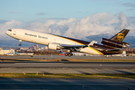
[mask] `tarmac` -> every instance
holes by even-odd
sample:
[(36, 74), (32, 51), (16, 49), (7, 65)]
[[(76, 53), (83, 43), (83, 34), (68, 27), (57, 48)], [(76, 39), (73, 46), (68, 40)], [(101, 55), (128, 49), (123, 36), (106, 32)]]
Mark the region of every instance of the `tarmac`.
[[(68, 59), (77, 59), (75, 60), (84, 59), (95, 59), (95, 61), (99, 59), (109, 59), (113, 60), (117, 59), (122, 60), (134, 60), (135, 58), (135, 57), (124, 57), (116, 56), (118, 57), (109, 56), (111, 57), (101, 56), (77, 56), (69, 57), (65, 56), (51, 55), (38, 55), (40, 56), (35, 56), (31, 57), (27, 56), (0, 56), (0, 58), (4, 59), (0, 63), (0, 73), (24, 73), (22, 72), (29, 73), (64, 73), (99, 73), (106, 74), (104, 73), (115, 74), (135, 74), (135, 62), (88, 62), (76, 61), (78, 62), (72, 61), (68, 61)], [(42, 59), (46, 60), (46, 57), (48, 61), (47, 62), (43, 61), (29, 61), (29, 59), (35, 59), (39, 60)], [(50, 61), (48, 60), (53, 60), (51, 59), (62, 59), (62, 61)], [(20, 61), (15, 60), (14, 62), (14, 59), (26, 59), (25, 61), (21, 60)], [(6, 59), (12, 59), (12, 61), (6, 61)], [(27, 60), (28, 58), (28, 62)]]
[[(42, 55), (40, 56), (35, 56), (31, 57), (27, 56), (0, 56), (0, 57), (4, 60), (0, 62), (0, 73), (45, 73), (73, 73), (88, 74), (92, 73), (111, 74), (130, 74), (135, 75), (135, 62), (80, 62), (82, 61), (76, 62), (68, 61), (68, 59), (92, 59), (96, 60), (101, 59), (106, 59), (117, 60), (115, 59), (124, 60), (134, 60), (135, 58), (135, 57), (115, 57), (109, 56), (111, 57), (101, 56), (76, 56), (70, 57), (54, 55)], [(135, 79), (59, 79), (51, 78), (53, 79), (41, 78), (0, 78), (0, 90), (47, 90), (135, 90)], [(45, 59), (43, 60), (50, 59), (61, 59), (64, 61), (57, 61), (53, 62), (51, 61), (47, 62), (41, 61), (23, 61), (14, 61), (14, 59), (40, 59)], [(12, 59), (12, 62), (6, 61), (6, 63), (4, 59), (8, 59)]]
[(135, 79), (56, 79), (52, 78), (54, 79), (37, 78), (0, 78), (0, 90), (25, 90), (23, 89), (28, 90), (135, 90)]
[(129, 60), (133, 60), (134, 59), (135, 61), (135, 57), (133, 56), (70, 56), (72, 57), (66, 56), (52, 55), (35, 55), (31, 57), (29, 56), (0, 56), (0, 58), (4, 59), (2, 58), (9, 59), (118, 59)]

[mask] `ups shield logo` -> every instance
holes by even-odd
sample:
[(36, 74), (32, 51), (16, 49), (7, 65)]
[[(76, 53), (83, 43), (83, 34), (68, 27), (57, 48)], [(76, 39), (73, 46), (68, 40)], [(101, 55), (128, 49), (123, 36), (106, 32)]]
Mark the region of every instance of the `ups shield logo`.
[(122, 33), (118, 33), (117, 38), (120, 42), (121, 41), (124, 39), (124, 34)]

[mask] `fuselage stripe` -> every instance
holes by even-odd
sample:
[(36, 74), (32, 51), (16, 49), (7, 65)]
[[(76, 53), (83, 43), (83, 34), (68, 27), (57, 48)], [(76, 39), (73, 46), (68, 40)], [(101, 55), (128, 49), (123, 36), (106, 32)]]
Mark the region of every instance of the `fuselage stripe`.
[[(87, 44), (88, 46), (89, 42), (81, 40), (78, 40), (70, 38), (57, 35), (54, 35), (68, 40), (70, 40), (74, 42), (78, 43), (82, 45), (86, 45)], [(97, 52), (101, 55), (105, 55), (103, 53), (91, 47), (88, 47), (91, 49)], [(86, 44), (83, 43), (84, 41), (85, 43)], [(52, 35), (53, 35), (53, 34), (52, 33)]]
[(90, 48), (97, 52), (101, 55), (105, 55), (103, 53), (91, 47), (88, 48)]

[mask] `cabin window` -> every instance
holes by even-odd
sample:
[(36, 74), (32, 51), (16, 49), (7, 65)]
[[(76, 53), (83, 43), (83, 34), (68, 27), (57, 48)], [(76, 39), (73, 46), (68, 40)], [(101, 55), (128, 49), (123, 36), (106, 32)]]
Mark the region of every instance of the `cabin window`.
[(16, 35), (14, 32), (13, 35)]

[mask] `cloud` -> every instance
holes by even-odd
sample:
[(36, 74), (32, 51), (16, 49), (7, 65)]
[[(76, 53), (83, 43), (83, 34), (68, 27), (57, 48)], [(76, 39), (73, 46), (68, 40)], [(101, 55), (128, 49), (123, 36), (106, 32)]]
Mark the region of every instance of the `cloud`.
[(135, 20), (135, 17), (129, 18), (127, 18), (125, 14), (121, 13), (118, 13), (118, 15), (114, 15), (110, 13), (98, 13), (96, 14), (90, 15), (84, 18), (78, 20), (74, 18), (72, 18), (61, 20), (40, 20), (29, 22), (23, 22), (14, 20), (8, 21), (4, 23), (0, 24), (0, 30), (2, 30), (2, 33), (0, 34), (0, 38), (2, 37), (6, 37), (6, 35), (4, 34), (7, 29), (12, 28), (21, 28), (35, 31), (56, 34), (69, 37), (76, 38), (80, 39), (87, 40), (87, 37), (94, 35), (103, 35), (107, 34), (107, 35), (111, 36), (115, 34), (119, 31), (125, 28), (130, 29), (131, 31), (130, 35), (132, 35), (133, 36), (135, 32), (135, 23), (133, 19), (131, 18), (134, 18)]
[(127, 11), (134, 11), (135, 9), (135, 4), (133, 3), (124, 3), (121, 5), (127, 6), (125, 7), (130, 7), (130, 9), (125, 10)]
[(9, 12), (7, 13), (14, 14), (21, 14), (21, 12)]
[(135, 7), (135, 4), (133, 3), (123, 3), (122, 5), (130, 7)]
[[(82, 39), (86, 39), (85, 37), (89, 36), (90, 35), (96, 35), (106, 33), (112, 33), (108, 30), (114, 30), (114, 25), (112, 25), (120, 22), (116, 19), (116, 16), (109, 13), (101, 13), (97, 14), (91, 15), (85, 18), (79, 19), (81, 20), (77, 20), (74, 18), (70, 18), (67, 20), (58, 20), (60, 21), (51, 20), (44, 22), (37, 21), (32, 23), (27, 27), (25, 28), (27, 29), (31, 29), (31, 30), (44, 32), (56, 34), (62, 35), (70, 37)], [(106, 32), (107, 31), (109, 32)]]
[(10, 39), (5, 33), (8, 29), (13, 28), (19, 28), (20, 26), (20, 24), (21, 26), (23, 22), (14, 20), (10, 20), (12, 21), (8, 21), (4, 23), (0, 23), (0, 30), (1, 34), (0, 32), (0, 37), (1, 41), (3, 39)]
[(126, 15), (121, 12), (120, 12), (118, 17), (120, 21), (120, 25), (119, 29), (122, 29), (126, 27), (127, 26), (128, 26)]
[(134, 11), (135, 9), (129, 9), (126, 11)]
[(6, 23), (8, 20), (0, 20), (0, 24)]
[(118, 23), (118, 22), (115, 18), (115, 16), (109, 13), (97, 13), (99, 14), (89, 15), (88, 17), (78, 20), (75, 21), (69, 24), (69, 28), (65, 33), (65, 35), (72, 37), (74, 37), (78, 38), (83, 39), (87, 36), (91, 35), (95, 35), (102, 34), (106, 32), (106, 33), (110, 33), (107, 31), (111, 30), (109, 31), (113, 30), (113, 26), (110, 25), (114, 23)]
[(46, 13), (45, 13), (38, 13), (35, 15), (41, 15), (39, 16), (46, 15)]

